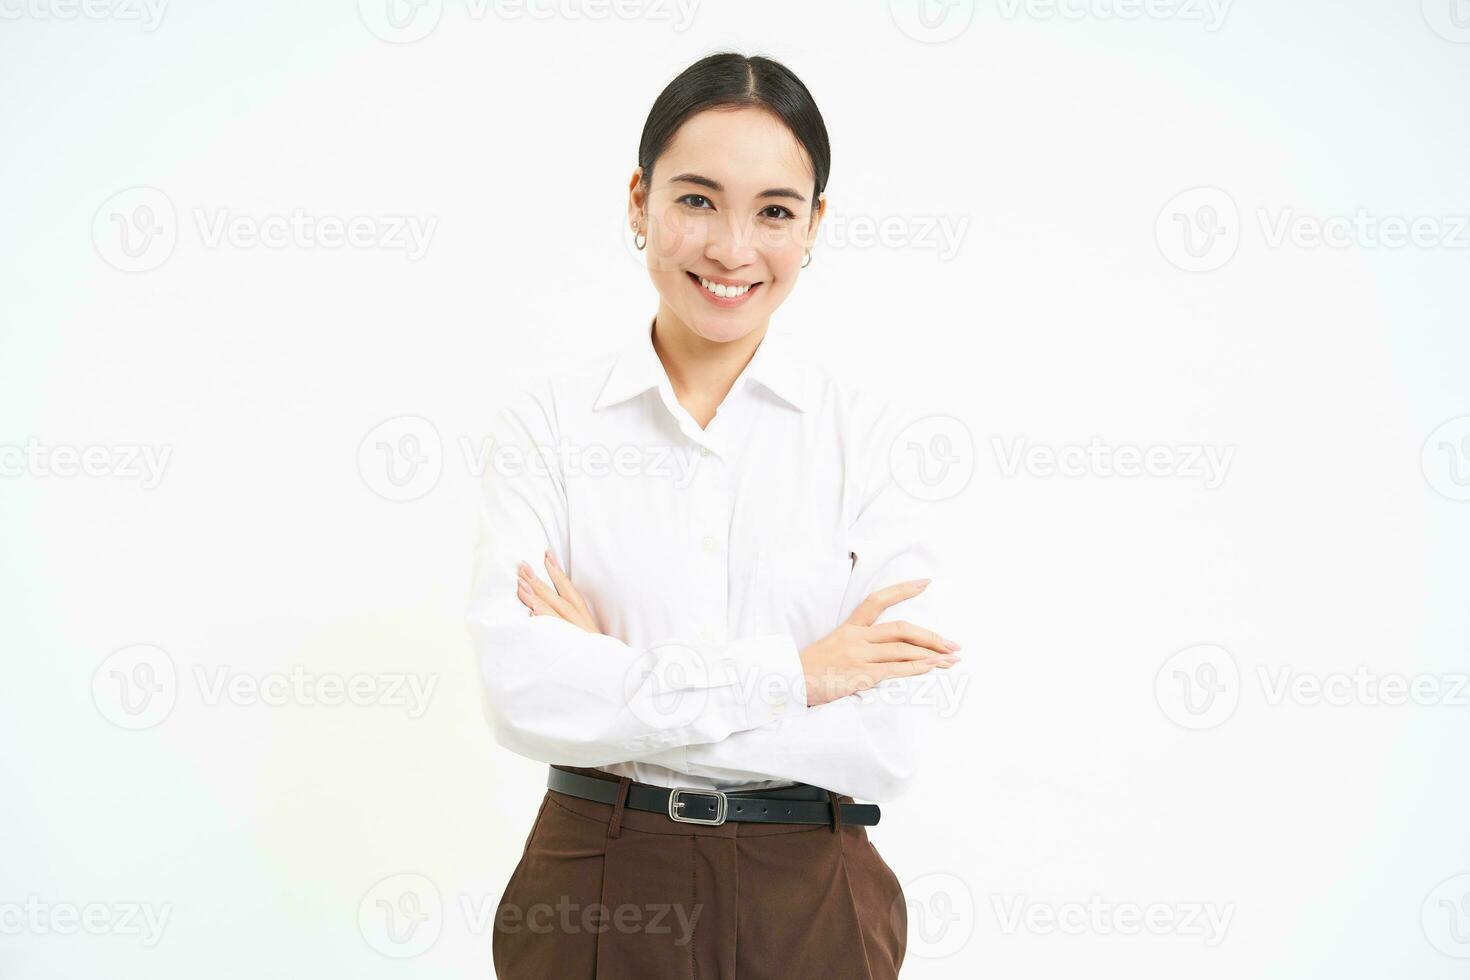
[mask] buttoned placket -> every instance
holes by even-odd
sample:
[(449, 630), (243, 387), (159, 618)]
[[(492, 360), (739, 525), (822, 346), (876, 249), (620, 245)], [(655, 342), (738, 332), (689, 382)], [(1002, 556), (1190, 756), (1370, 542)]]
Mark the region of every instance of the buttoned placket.
[(722, 457), (707, 447), (701, 447), (701, 453), (690, 489), (695, 495), (691, 509), (694, 519), (693, 535), (697, 537), (698, 566), (701, 570), (700, 607), (697, 613), (699, 634), (705, 642), (722, 642), (728, 639), (729, 503)]
[(688, 450), (697, 453), (691, 482), (684, 492), (691, 494), (692, 525), (688, 530), (688, 542), (694, 553), (693, 567), (699, 570), (695, 587), (697, 607), (694, 611), (697, 634), (702, 642), (726, 642), (729, 638), (729, 597), (731, 502), (727, 469), (726, 435), (728, 427), (734, 422), (736, 399), (745, 379), (741, 378), (727, 395), (708, 427), (702, 429), (675, 397), (666, 379), (659, 386), (660, 397), (677, 422), (681, 432), (689, 442)]

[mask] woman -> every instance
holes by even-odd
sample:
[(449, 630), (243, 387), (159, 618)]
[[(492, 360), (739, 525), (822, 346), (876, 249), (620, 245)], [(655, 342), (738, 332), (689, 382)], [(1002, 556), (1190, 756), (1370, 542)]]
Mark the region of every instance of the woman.
[(795, 359), (768, 335), (770, 319), (811, 259), (831, 157), (823, 120), (805, 86), (780, 63), (721, 53), (694, 63), (663, 90), (648, 117), (629, 189), (629, 218), (660, 299), (657, 315), (621, 353), (588, 369), (559, 374), (519, 393), (496, 415), (482, 496), (475, 578), (468, 619), (481, 667), (489, 724), (501, 745), (550, 765), (547, 793), (498, 910), (492, 951), (499, 978), (784, 978), (819, 974), (843, 980), (896, 977), (906, 949), (906, 912), (900, 883), (866, 838), (879, 808), (853, 799), (890, 800), (907, 787), (922, 753), (933, 702), (913, 696), (935, 668), (954, 664), (958, 645), (919, 624), (934, 559), (903, 451), (889, 459), (902, 420), (885, 405), (846, 389)]

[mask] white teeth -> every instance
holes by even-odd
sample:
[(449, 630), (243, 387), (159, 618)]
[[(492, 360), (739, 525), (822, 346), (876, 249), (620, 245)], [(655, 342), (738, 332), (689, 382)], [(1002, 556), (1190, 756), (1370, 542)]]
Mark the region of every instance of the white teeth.
[(703, 287), (717, 297), (726, 298), (736, 298), (743, 295), (753, 287), (748, 285), (744, 286), (728, 286), (712, 282), (699, 276), (699, 281)]

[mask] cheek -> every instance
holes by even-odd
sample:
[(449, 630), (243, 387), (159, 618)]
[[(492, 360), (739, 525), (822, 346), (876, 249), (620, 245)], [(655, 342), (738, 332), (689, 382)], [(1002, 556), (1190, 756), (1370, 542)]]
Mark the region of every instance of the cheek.
[(692, 264), (705, 249), (707, 234), (705, 224), (695, 215), (690, 215), (675, 207), (670, 207), (651, 215), (648, 232), (647, 254), (650, 271), (655, 273), (680, 270)]
[(650, 264), (649, 272), (654, 285), (658, 292), (672, 303), (684, 295), (681, 291), (684, 283), (688, 281), (686, 275), (676, 267), (667, 269), (656, 269)]
[(796, 244), (788, 246), (778, 251), (767, 252), (765, 256), (766, 263), (776, 283), (787, 288), (801, 272), (801, 264), (804, 258), (804, 247), (799, 240)]
[(763, 222), (757, 226), (753, 241), (770, 264), (785, 266), (794, 254), (797, 265), (804, 250), (805, 236), (804, 223), (797, 221), (773, 223)]
[(806, 242), (806, 226), (804, 221), (791, 221), (764, 230), (760, 236), (762, 256), (773, 277), (779, 280), (793, 278), (799, 271), (805, 254)]

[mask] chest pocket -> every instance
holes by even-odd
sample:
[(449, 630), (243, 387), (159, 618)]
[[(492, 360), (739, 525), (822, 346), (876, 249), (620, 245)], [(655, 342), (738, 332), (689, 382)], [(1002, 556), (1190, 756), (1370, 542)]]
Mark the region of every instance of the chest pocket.
[(759, 551), (757, 561), (757, 593), (759, 600), (759, 621), (763, 632), (790, 633), (800, 648), (828, 634), (838, 625), (838, 617), (852, 568), (851, 555), (776, 547), (767, 547)]

